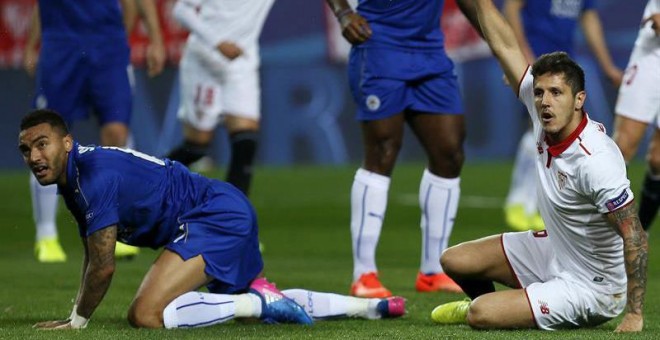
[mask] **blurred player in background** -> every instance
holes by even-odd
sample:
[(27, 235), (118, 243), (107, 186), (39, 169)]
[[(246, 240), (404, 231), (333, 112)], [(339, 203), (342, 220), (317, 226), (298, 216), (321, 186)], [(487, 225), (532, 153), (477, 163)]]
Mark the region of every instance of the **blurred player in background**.
[[(540, 188), (538, 195), (540, 210), (548, 231), (509, 232), (459, 244), (446, 250), (441, 259), (443, 267), (472, 300), (447, 303), (435, 308), (431, 315), (433, 320), (441, 324), (468, 323), (472, 328), (487, 329), (535, 328), (550, 330), (597, 326), (614, 318), (626, 310), (616, 332), (637, 332), (643, 329), (643, 308), (647, 277), (648, 243), (636, 212), (623, 157), (613, 140), (608, 137), (602, 124), (590, 119), (584, 110), (586, 98), (584, 72), (564, 51), (541, 55), (531, 67), (512, 30), (491, 0), (464, 0), (463, 7), (475, 5), (476, 12), (466, 11), (472, 22), (477, 22), (485, 38), (501, 65), (509, 84), (528, 110), (539, 152), (536, 156), (535, 171)], [(496, 291), (493, 282), (504, 284), (514, 289)]]
[(356, 296), (373, 297), (391, 296), (391, 292), (380, 283), (375, 260), (375, 253), (386, 211), (390, 178), (401, 146), (405, 123), (409, 125), (427, 154), (428, 164), (422, 175), (419, 191), (422, 239), (421, 263), (415, 286), (418, 291), (426, 292), (437, 291), (461, 292), (460, 288), (443, 272), (439, 262), (440, 254), (447, 246), (456, 215), (460, 193), (460, 173), (464, 158), (463, 147), (465, 132), (463, 108), (453, 64), (444, 51), (444, 37), (439, 25), (444, 0), (359, 1), (356, 13), (345, 0), (327, 0), (341, 27), (343, 36), (352, 44), (349, 60), (349, 80), (354, 99), (358, 107), (357, 118), (361, 124), (363, 139), (364, 159), (354, 178), (351, 193), (351, 230), (354, 267), (351, 294)]
[[(75, 220), (84, 245), (83, 274), (69, 319), (37, 323), (34, 327), (49, 329), (71, 329), (84, 328), (109, 288), (115, 269), (114, 247), (118, 239), (134, 246), (164, 248), (144, 278), (129, 309), (128, 320), (134, 327), (157, 328), (186, 328), (210, 326), (237, 318), (257, 317), (268, 323), (289, 323), (312, 324), (312, 318), (357, 317), (372, 319), (402, 316), (405, 312), (405, 300), (399, 297), (384, 299), (365, 299), (298, 289), (281, 292), (262, 276), (263, 263), (259, 249), (257, 218), (253, 207), (244, 194), (232, 185), (193, 173), (177, 162), (153, 157), (133, 150), (111, 147), (82, 146), (75, 142), (61, 116), (50, 110), (36, 110), (22, 118), (19, 136), (19, 149), (26, 164), (41, 185), (56, 185)], [(205, 285), (209, 292), (195, 291)]]
[(654, 133), (647, 152), (646, 159), (648, 166), (641, 194), (639, 215), (641, 223), (645, 230), (649, 229), (657, 215), (660, 204), (660, 91), (657, 87), (660, 83), (660, 0), (649, 0), (644, 11), (642, 24), (629, 61), (624, 80), (620, 88), (616, 106), (615, 131), (613, 137), (620, 148), (627, 163), (634, 157), (649, 125), (655, 123)]
[[(150, 77), (160, 73), (165, 62), (165, 53), (159, 26), (154, 0), (120, 0), (93, 0), (75, 1), (69, 0), (39, 0), (33, 14), (32, 25), (25, 52), (25, 69), (31, 75), (36, 74), (36, 95), (33, 107), (54, 109), (62, 113), (68, 124), (87, 118), (91, 110), (97, 116), (100, 126), (100, 144), (112, 146), (126, 146), (129, 134), (129, 124), (132, 106), (130, 55), (124, 21), (132, 26), (134, 22), (135, 1), (148, 29), (150, 42), (147, 53), (147, 66)], [(41, 187), (32, 176), (30, 182), (33, 205), (33, 213), (37, 230), (35, 252), (39, 262), (62, 262), (67, 258), (58, 241), (56, 223), (57, 201), (56, 186)], [(134, 256), (139, 249), (119, 244), (117, 248), (117, 256)], [(128, 10), (122, 18), (122, 6)]]
[(184, 141), (166, 156), (187, 166), (208, 155), (217, 125), (221, 123), (228, 132), (231, 146), (231, 156), (227, 171), (226, 180), (248, 195), (252, 177), (252, 168), (257, 149), (259, 124), (261, 114), (259, 69), (260, 61), (258, 40), (265, 20), (274, 0), (217, 1), (199, 0), (182, 0), (177, 2), (173, 10), (175, 18), (191, 32), (188, 39), (179, 67), (181, 103), (178, 114), (183, 123)]
[[(607, 49), (600, 20), (596, 8), (596, 0), (557, 1), (553, 0), (504, 0), (503, 14), (511, 26), (523, 52), (529, 63), (533, 63), (537, 56), (556, 51), (564, 51), (574, 56), (574, 38), (577, 25), (579, 21), (586, 40), (598, 63), (606, 76), (615, 87), (621, 83), (622, 72), (613, 62)], [(538, 203), (536, 197), (537, 184), (534, 172), (534, 167), (537, 151), (532, 130), (528, 129), (520, 140), (514, 166), (511, 183), (504, 210), (507, 224), (515, 230), (544, 229), (543, 221), (538, 212)]]

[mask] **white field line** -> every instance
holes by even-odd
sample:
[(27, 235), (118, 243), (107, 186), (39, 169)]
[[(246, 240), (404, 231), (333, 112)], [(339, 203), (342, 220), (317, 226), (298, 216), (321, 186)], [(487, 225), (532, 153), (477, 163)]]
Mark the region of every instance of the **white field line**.
[[(460, 198), (459, 207), (472, 208), (497, 209), (502, 209), (506, 200), (502, 197), (473, 196), (462, 195)], [(394, 198), (399, 203), (403, 205), (418, 206), (419, 204), (419, 199), (418, 194), (401, 194)]]

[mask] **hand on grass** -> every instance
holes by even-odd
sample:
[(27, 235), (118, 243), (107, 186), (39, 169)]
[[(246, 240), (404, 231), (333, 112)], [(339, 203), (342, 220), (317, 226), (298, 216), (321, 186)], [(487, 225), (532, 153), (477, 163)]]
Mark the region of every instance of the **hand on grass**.
[(615, 331), (616, 333), (633, 332), (638, 332), (642, 331), (643, 327), (643, 318), (640, 314), (626, 313), (623, 319)]

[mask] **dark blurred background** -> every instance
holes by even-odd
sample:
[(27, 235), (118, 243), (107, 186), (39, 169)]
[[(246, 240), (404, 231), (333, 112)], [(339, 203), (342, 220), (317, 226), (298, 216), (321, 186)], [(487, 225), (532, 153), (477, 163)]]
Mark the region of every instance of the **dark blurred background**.
[[(266, 22), (261, 38), (262, 121), (261, 144), (258, 156), (258, 164), (285, 165), (301, 163), (324, 164), (342, 164), (359, 161), (361, 154), (359, 127), (353, 117), (354, 107), (348, 87), (344, 59), (346, 47), (336, 30), (334, 20), (322, 0), (277, 0)], [(467, 161), (512, 159), (519, 139), (527, 124), (514, 94), (501, 82), (501, 69), (455, 7), (453, 0), (447, 0), (443, 25), (447, 38), (447, 49), (455, 60), (465, 102), (468, 131), (466, 146)], [(171, 18), (171, 8), (176, 0), (157, 0), (168, 45), (169, 66), (164, 73), (153, 79), (147, 77), (142, 67), (145, 47), (144, 28), (138, 25), (131, 39), (136, 82), (133, 119), (131, 125), (136, 148), (149, 154), (162, 155), (182, 138), (176, 115), (178, 103), (177, 64), (186, 32)], [(33, 0), (0, 0), (0, 153), (0, 169), (14, 169), (23, 165), (16, 149), (18, 126), (21, 117), (31, 108), (35, 82), (22, 70), (22, 49), (28, 32)], [(617, 65), (624, 69), (633, 46), (646, 0), (598, 0), (598, 7), (609, 48)], [(583, 37), (579, 34), (576, 58), (587, 73), (587, 110), (592, 118), (601, 121), (611, 132), (616, 91), (604, 78), (587, 48)], [(91, 119), (72, 127), (76, 138), (83, 143), (96, 143), (98, 134), (95, 121)], [(423, 153), (408, 130), (400, 161), (423, 161)], [(217, 134), (213, 158), (220, 167), (226, 163), (228, 152), (224, 131)]]

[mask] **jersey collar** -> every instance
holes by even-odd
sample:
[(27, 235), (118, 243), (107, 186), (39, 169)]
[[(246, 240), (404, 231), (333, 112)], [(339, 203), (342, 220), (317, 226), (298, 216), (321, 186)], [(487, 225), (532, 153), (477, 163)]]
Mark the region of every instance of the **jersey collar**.
[(565, 139), (557, 144), (552, 145), (551, 146), (546, 136), (545, 141), (549, 146), (547, 150), (552, 157), (556, 157), (563, 153), (578, 137), (582, 132), (586, 126), (588, 121), (587, 114), (583, 110), (583, 117), (577, 128)]

